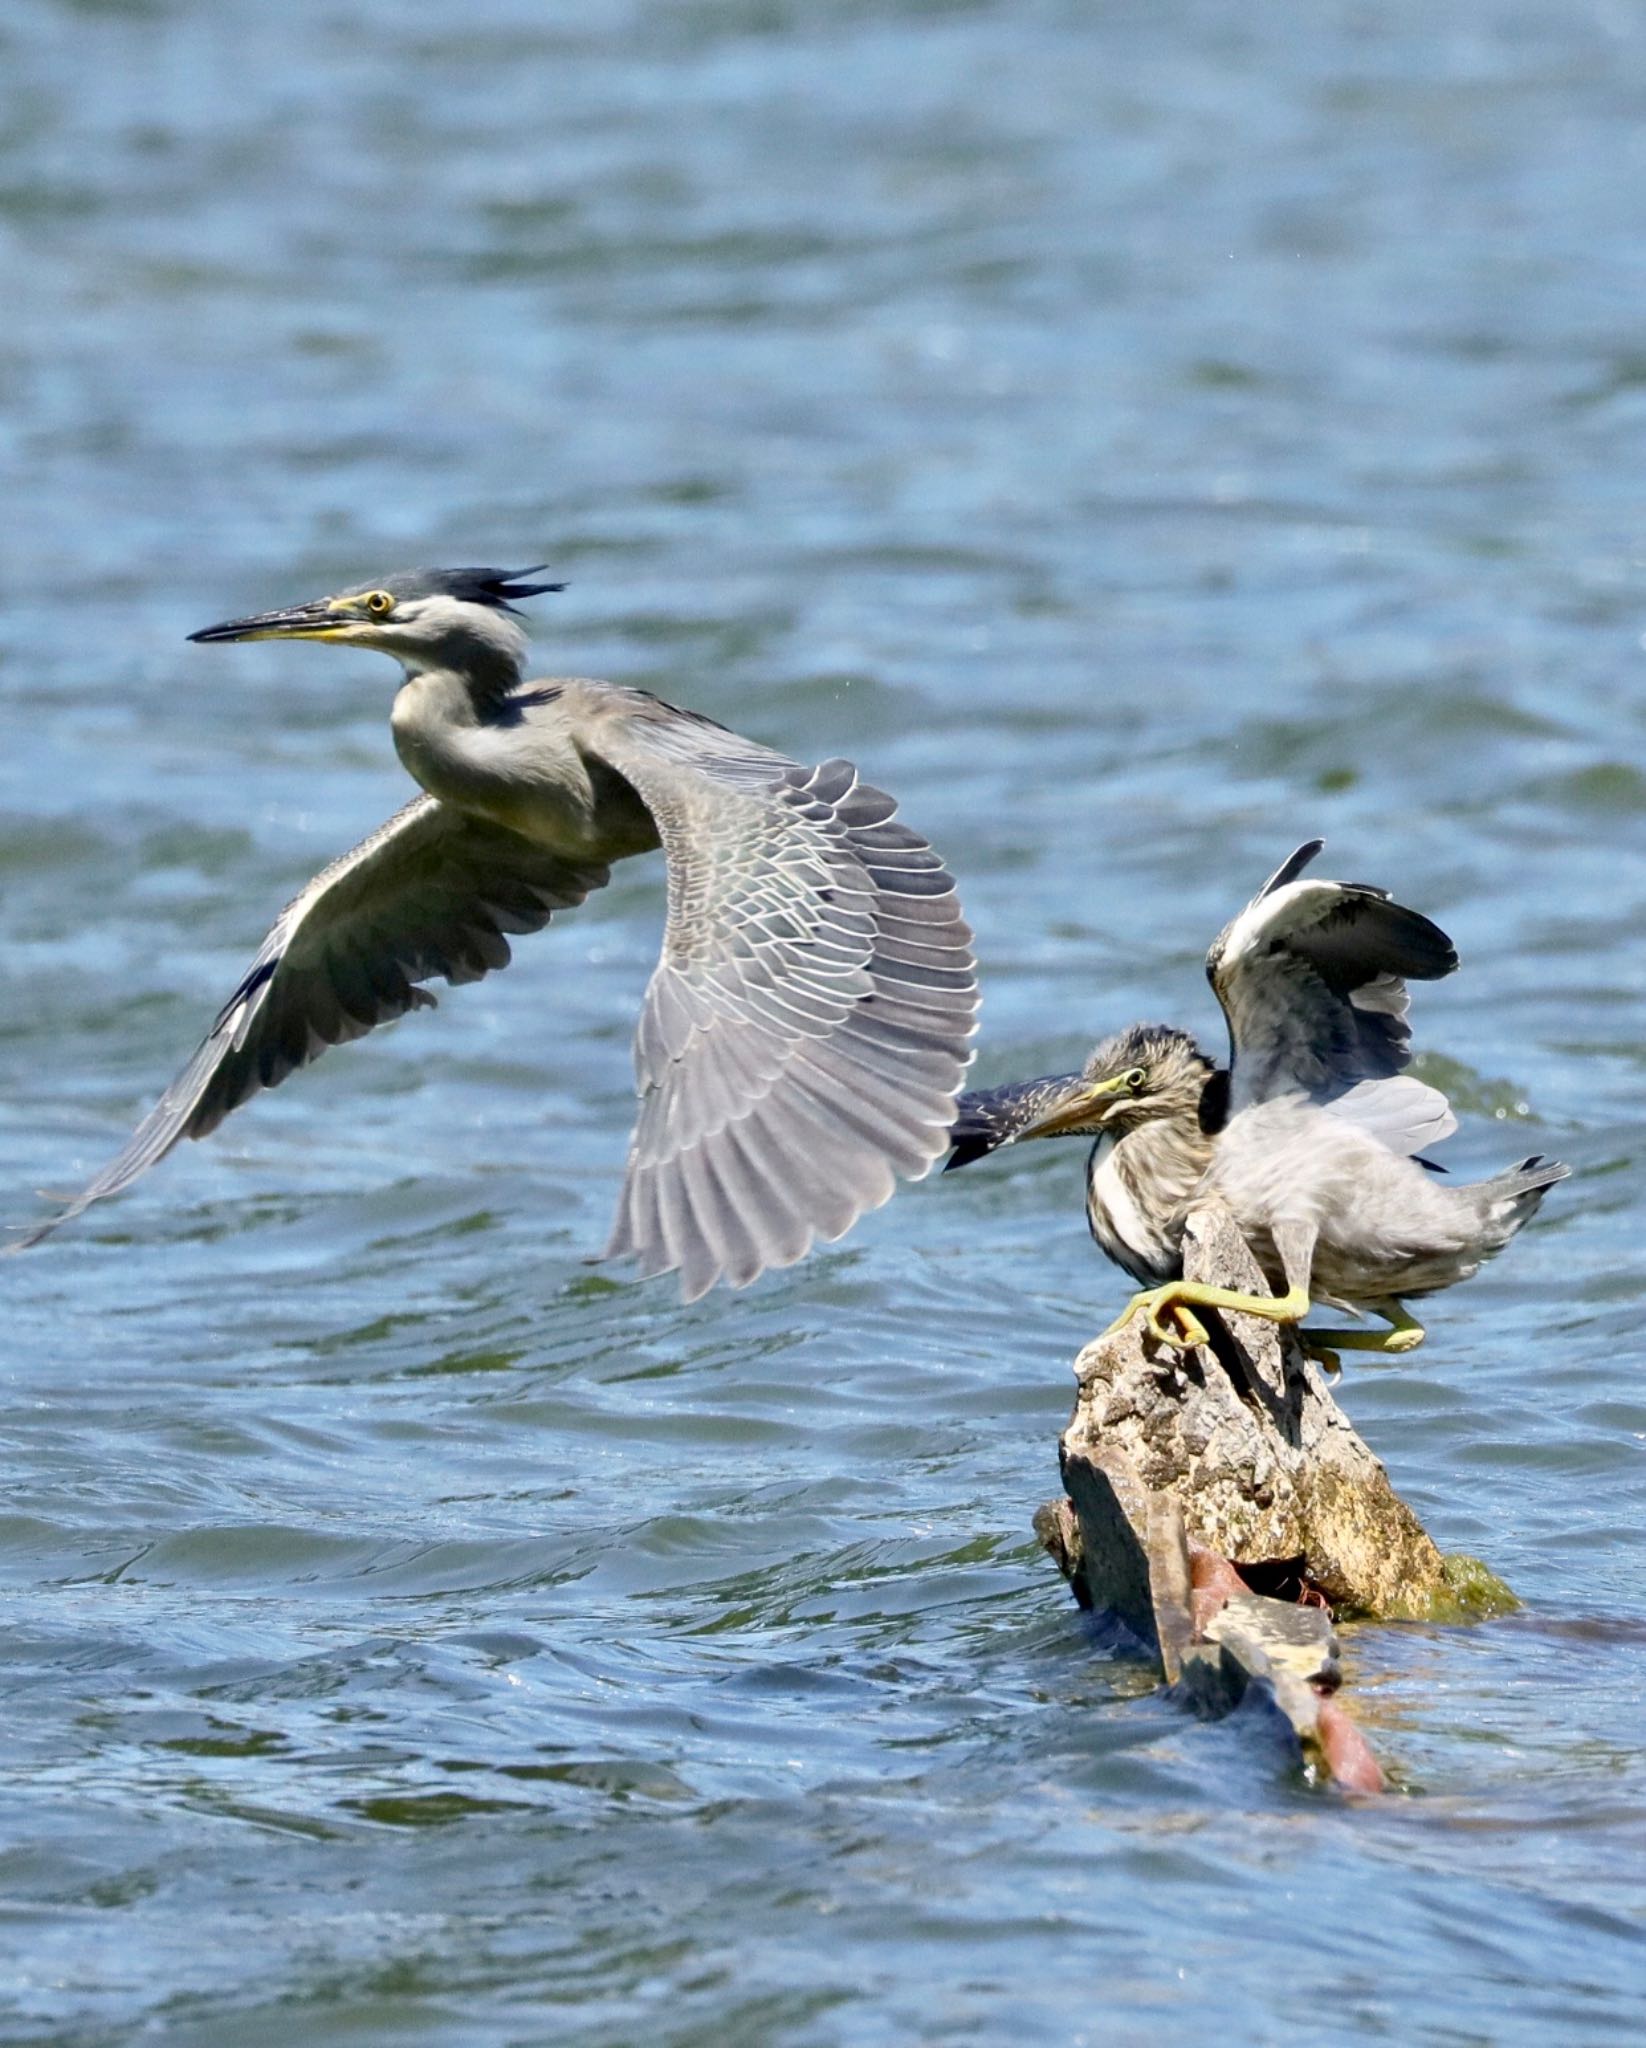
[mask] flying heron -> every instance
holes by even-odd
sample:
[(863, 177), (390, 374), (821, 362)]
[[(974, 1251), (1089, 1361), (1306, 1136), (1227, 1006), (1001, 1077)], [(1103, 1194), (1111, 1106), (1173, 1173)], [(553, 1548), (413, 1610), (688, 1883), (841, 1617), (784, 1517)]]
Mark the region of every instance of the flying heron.
[[(1315, 1302), (1381, 1317), (1388, 1329), (1303, 1331), (1309, 1346), (1408, 1352), (1425, 1333), (1402, 1303), (1468, 1279), (1526, 1223), (1569, 1168), (1536, 1155), (1483, 1183), (1449, 1186), (1421, 1153), (1457, 1128), (1444, 1094), (1404, 1071), (1411, 1059), (1406, 980), (1439, 980), (1458, 965), (1450, 939), (1432, 922), (1369, 885), (1299, 879), (1324, 845), (1317, 839), (1299, 847), (1212, 945), (1205, 966), (1229, 1027), (1230, 1066), (1220, 1070), (1187, 1033), (1163, 1025), (1136, 1025), (1098, 1044), (1082, 1072), (963, 1095), (949, 1166), (961, 1166), (1010, 1142), (1068, 1134), (1095, 1137), (1087, 1172), (1087, 1215), (1098, 1246), (1143, 1286), (1113, 1328), (1142, 1313), (1156, 1339), (1179, 1346), (1205, 1340), (1195, 1307), (1228, 1308), (1281, 1323), (1300, 1324)], [(1203, 1190), (1224, 1198), (1276, 1294), (1268, 1298), (1183, 1280), (1181, 1242), (1188, 1209)]]
[(538, 572), (469, 568), (407, 572), (334, 596), (202, 629), (194, 642), (310, 639), (378, 650), (401, 664), (390, 724), (399, 758), (425, 792), (320, 874), (283, 911), (198, 1049), (117, 1157), (62, 1209), (11, 1247), (18, 1251), (133, 1181), (183, 1139), (206, 1136), (231, 1110), (329, 1048), (433, 1001), (425, 981), (469, 982), (510, 962), (508, 936), (533, 932), (607, 882), (611, 862), (663, 848), (668, 904), (661, 956), (645, 995), (634, 1047), (640, 1107), (607, 1256), (634, 1254), (644, 1275), (678, 1269), (685, 1299), (801, 1259), (815, 1238), (834, 1239), (944, 1152), (978, 1005), (969, 935), (950, 875), (919, 833), (894, 820), (895, 802), (837, 758), (810, 768), (640, 689), (597, 680), (524, 680), (527, 639), (515, 602), (563, 587), (525, 580)]

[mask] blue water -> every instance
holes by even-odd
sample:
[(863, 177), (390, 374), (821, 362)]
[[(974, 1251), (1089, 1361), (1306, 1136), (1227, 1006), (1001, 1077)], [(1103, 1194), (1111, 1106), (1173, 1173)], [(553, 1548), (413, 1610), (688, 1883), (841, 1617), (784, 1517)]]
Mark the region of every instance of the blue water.
[(1438, 1304), (1414, 1358), (1349, 1364), (1342, 1398), (1441, 1544), (1482, 1554), (1526, 1602), (1488, 1626), (1354, 1633), (1355, 1697), (1400, 1794), (1358, 1805), (1303, 1787), (1255, 1726), (1190, 1722), (1081, 1620), (1028, 1534), (1072, 1392), (1068, 1361), (1123, 1294), (1084, 1238), (1076, 1147), (923, 1184), (800, 1269), (694, 1306), (584, 1263), (605, 1237), (632, 1108), (627, 1038), (660, 928), (660, 874), (639, 862), (497, 978), (326, 1062), (5, 1273), (0, 1368), (0, 2032), (31, 2044), (735, 2044), (1318, 2039), (1458, 2044), (1637, 2041), (1646, 2029), (1646, 1399), (1642, 1386), (1646, 841), (1646, 13), (1615, 0), (1472, 0), (1461, 9), (1067, 0), (591, 0), (422, 8), (381, 0), (17, 0), (0, 21), (0, 945), (0, 1182), (17, 1217), (107, 1157), (195, 1039), (288, 894), (401, 800), (382, 661), (309, 647), (186, 648), (192, 627), (422, 561), (552, 562), (572, 588), (535, 606), (543, 667), (642, 682), (806, 759), (844, 750), (898, 794), (960, 872), (987, 979), (980, 1079), (1046, 1070), (1139, 1013), (1215, 1030), (1198, 958), (1215, 929), (1299, 838), (1326, 834), (1330, 870), (1390, 884), (1454, 932), (1464, 971), (1421, 997), (1419, 1038), (1463, 1111), (1457, 1171), (1551, 1150), (1580, 1170), (1499, 1266)]

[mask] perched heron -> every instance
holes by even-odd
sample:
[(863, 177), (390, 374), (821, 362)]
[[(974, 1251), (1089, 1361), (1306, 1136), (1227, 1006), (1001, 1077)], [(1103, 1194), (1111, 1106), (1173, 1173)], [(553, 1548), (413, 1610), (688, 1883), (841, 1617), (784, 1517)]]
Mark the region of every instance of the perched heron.
[[(1568, 1167), (1536, 1156), (1482, 1183), (1449, 1186), (1420, 1152), (1457, 1129), (1444, 1095), (1409, 1074), (1408, 980), (1438, 980), (1458, 965), (1450, 940), (1429, 920), (1368, 885), (1300, 879), (1324, 842), (1302, 845), (1213, 943), (1205, 965), (1229, 1027), (1230, 1065), (1222, 1070), (1181, 1030), (1138, 1024), (1098, 1044), (1082, 1072), (964, 1095), (953, 1134), (952, 1168), (1023, 1138), (1094, 1136), (1087, 1177), (1087, 1215), (1098, 1246), (1143, 1286), (1113, 1328), (1143, 1313), (1154, 1336), (1176, 1346), (1205, 1340), (1195, 1307), (1231, 1309), (1283, 1323), (1300, 1323), (1315, 1301), (1383, 1319), (1388, 1330), (1305, 1330), (1309, 1346), (1410, 1351), (1425, 1333), (1401, 1304), (1468, 1278), (1527, 1222)], [(1182, 1279), (1181, 1240), (1189, 1206), (1202, 1190), (1224, 1198), (1277, 1295), (1250, 1295)]]
[(685, 1299), (799, 1260), (815, 1238), (833, 1239), (942, 1154), (969, 1051), (978, 999), (969, 937), (951, 877), (921, 835), (894, 819), (895, 802), (838, 759), (810, 768), (637, 688), (581, 679), (524, 680), (527, 639), (515, 602), (563, 586), (526, 580), (537, 571), (426, 570), (193, 633), (194, 642), (306, 639), (377, 649), (402, 666), (390, 722), (399, 757), (424, 791), (287, 905), (201, 1045), (120, 1154), (60, 1211), (11, 1247), (19, 1250), (133, 1181), (182, 1139), (206, 1136), (235, 1107), (333, 1046), (433, 1001), (424, 981), (469, 982), (510, 961), (509, 935), (533, 932), (607, 882), (610, 862), (662, 848), (667, 865), (667, 926), (634, 1041), (640, 1107), (608, 1255), (635, 1254), (643, 1274), (679, 1269)]

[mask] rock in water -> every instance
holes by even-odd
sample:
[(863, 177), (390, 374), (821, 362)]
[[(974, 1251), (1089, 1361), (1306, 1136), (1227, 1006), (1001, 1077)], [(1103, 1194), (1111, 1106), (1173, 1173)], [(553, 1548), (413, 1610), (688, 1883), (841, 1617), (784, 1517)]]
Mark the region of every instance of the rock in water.
[[(1514, 1606), (1509, 1590), (1471, 1559), (1444, 1559), (1328, 1391), (1324, 1377), (1290, 1331), (1257, 1317), (1203, 1312), (1209, 1343), (1185, 1352), (1156, 1343), (1140, 1318), (1088, 1345), (1076, 1362), (1077, 1405), (1059, 1446), (1067, 1497), (1041, 1507), (1035, 1529), (1084, 1606), (1116, 1615), (1157, 1658), (1165, 1679), (1204, 1714), (1223, 1714), (1255, 1697), (1268, 1703), (1304, 1767), (1354, 1793), (1375, 1793), (1386, 1783), (1377, 1759), (1333, 1695), (1341, 1675), (1330, 1609), (1355, 1618), (1461, 1618)], [(1227, 1209), (1210, 1201), (1190, 1215), (1184, 1265), (1188, 1278), (1248, 1294), (1266, 1291), (1258, 1267)]]
[[(1063, 1478), (1080, 1527), (1085, 1597), (1133, 1622), (1146, 1608), (1148, 1525), (1161, 1517), (1160, 1496), (1176, 1504), (1188, 1539), (1236, 1563), (1249, 1582), (1297, 1585), (1319, 1593), (1342, 1615), (1417, 1618), (1457, 1612), (1445, 1560), (1330, 1394), (1320, 1368), (1302, 1353), (1293, 1334), (1259, 1317), (1206, 1315), (1211, 1343), (1181, 1352), (1151, 1340), (1141, 1318), (1085, 1347), (1076, 1362), (1078, 1400), (1061, 1444)], [(1210, 1201), (1189, 1217), (1184, 1268), (1189, 1278), (1248, 1293), (1268, 1290), (1228, 1210)]]

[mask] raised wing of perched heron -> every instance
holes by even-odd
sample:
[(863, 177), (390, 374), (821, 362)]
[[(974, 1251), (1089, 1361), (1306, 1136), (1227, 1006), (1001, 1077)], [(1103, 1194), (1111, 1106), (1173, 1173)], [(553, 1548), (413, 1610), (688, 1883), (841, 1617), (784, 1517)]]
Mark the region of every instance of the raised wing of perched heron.
[(1442, 1093), (1404, 1073), (1412, 1058), (1407, 980), (1437, 980), (1455, 972), (1459, 960), (1449, 938), (1429, 919), (1394, 902), (1387, 891), (1366, 884), (1300, 879), (1325, 845), (1318, 838), (1299, 847), (1212, 944), (1205, 971), (1225, 1015), (1230, 1047), (1227, 1115), (1259, 1101), (1298, 1094), (1368, 1128), (1409, 1155), (1450, 1135), (1458, 1126)]
[(204, 629), (193, 640), (313, 639), (372, 648), (395, 657), (404, 672), (390, 718), (398, 755), (425, 791), (290, 902), (196, 1052), (120, 1154), (63, 1209), (9, 1248), (18, 1251), (133, 1181), (184, 1137), (204, 1137), (235, 1107), (335, 1045), (434, 1000), (425, 981), (469, 982), (510, 961), (509, 937), (535, 931), (606, 882), (612, 861), (663, 848), (669, 904), (662, 953), (645, 998), (634, 1045), (640, 1108), (608, 1255), (634, 1254), (644, 1274), (678, 1269), (686, 1299), (800, 1259), (815, 1239), (832, 1239), (943, 1153), (978, 1005), (970, 938), (950, 876), (920, 834), (894, 819), (895, 802), (838, 759), (809, 768), (636, 688), (582, 679), (523, 681), (526, 641), (515, 603), (562, 586), (525, 580), (537, 572), (477, 569), (411, 571), (344, 594)]
[[(1452, 1187), (1434, 1179), (1419, 1154), (1457, 1128), (1444, 1095), (1411, 1075), (1408, 980), (1441, 979), (1458, 964), (1449, 939), (1429, 920), (1368, 885), (1300, 879), (1323, 845), (1314, 840), (1297, 850), (1212, 945), (1206, 969), (1229, 1025), (1230, 1063), (1220, 1070), (1186, 1034), (1166, 1026), (1138, 1025), (1100, 1043), (1081, 1072), (962, 1097), (950, 1167), (1021, 1139), (1069, 1134), (1094, 1136), (1087, 1177), (1089, 1222), (1099, 1246), (1144, 1285), (1116, 1326), (1143, 1312), (1155, 1336), (1172, 1343), (1202, 1341), (1195, 1306), (1226, 1307), (1284, 1322), (1300, 1322), (1314, 1299), (1380, 1314), (1390, 1329), (1304, 1332), (1313, 1345), (1407, 1351), (1424, 1335), (1400, 1302), (1465, 1280), (1524, 1224), (1568, 1168), (1537, 1156), (1485, 1183)], [(1181, 1237), (1189, 1206), (1203, 1188), (1224, 1196), (1280, 1298), (1245, 1296), (1181, 1280)]]

